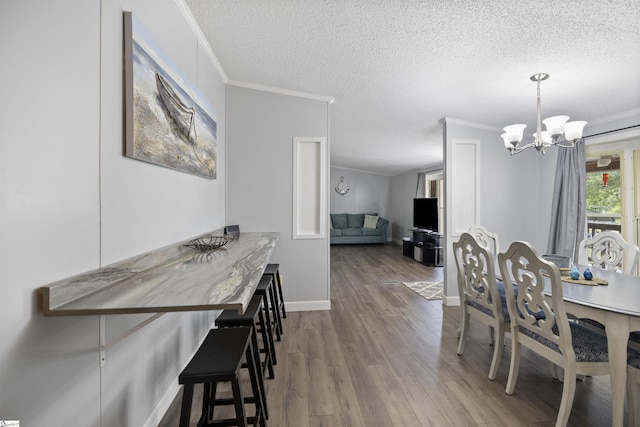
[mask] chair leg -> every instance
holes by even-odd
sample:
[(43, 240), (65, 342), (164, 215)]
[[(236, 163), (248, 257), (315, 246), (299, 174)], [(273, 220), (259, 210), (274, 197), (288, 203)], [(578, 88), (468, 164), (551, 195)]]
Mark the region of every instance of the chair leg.
[(627, 399), (628, 405), (628, 425), (634, 427), (640, 427), (640, 382), (640, 370), (628, 366), (627, 375)]
[(489, 326), (490, 346), (491, 345), (495, 345), (495, 329), (493, 326)]
[(513, 394), (517, 380), (520, 362), (521, 344), (514, 338), (518, 335), (512, 332), (512, 338), (513, 336), (512, 343), (511, 357), (510, 368), (506, 387), (505, 392), (510, 395)]
[(469, 323), (469, 315), (464, 307), (462, 309), (462, 314), (461, 331), (460, 335), (458, 348), (457, 352), (458, 356), (463, 354), (466, 341), (468, 335)]
[[(494, 349), (492, 361), (488, 377), (491, 380), (495, 380), (499, 367), (503, 352), (504, 347), (505, 333), (504, 326), (502, 325), (497, 328), (497, 342), (494, 343)], [(491, 328), (493, 333), (493, 329), (495, 328)], [(492, 337), (494, 335), (492, 332)]]
[(562, 398), (556, 423), (556, 427), (563, 427), (567, 425), (571, 411), (575, 395), (576, 383), (576, 368), (575, 363), (569, 363), (564, 369), (564, 380)]

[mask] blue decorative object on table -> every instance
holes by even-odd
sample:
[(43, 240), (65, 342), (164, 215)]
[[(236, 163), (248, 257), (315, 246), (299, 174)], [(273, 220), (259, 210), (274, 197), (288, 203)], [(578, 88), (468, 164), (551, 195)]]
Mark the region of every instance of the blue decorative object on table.
[(571, 279), (576, 280), (577, 280), (580, 278), (580, 274), (575, 264), (570, 272), (570, 275)]
[(589, 268), (590, 267), (587, 267), (583, 274), (585, 280), (591, 280), (593, 279), (593, 275)]

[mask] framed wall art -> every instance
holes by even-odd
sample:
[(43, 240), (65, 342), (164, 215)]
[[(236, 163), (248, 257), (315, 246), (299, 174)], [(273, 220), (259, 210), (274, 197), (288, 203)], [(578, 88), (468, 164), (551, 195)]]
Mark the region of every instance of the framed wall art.
[(217, 143), (217, 126), (215, 110), (192, 82), (184, 75), (131, 12), (124, 12), (125, 76), (125, 97), (126, 131), (125, 156), (142, 161), (210, 179), (216, 179), (217, 167), (216, 147)]

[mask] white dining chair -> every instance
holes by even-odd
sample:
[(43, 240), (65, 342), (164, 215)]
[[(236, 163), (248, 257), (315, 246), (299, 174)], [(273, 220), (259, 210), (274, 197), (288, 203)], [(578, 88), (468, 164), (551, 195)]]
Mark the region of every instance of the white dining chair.
[(621, 271), (627, 274), (637, 274), (637, 267), (640, 257), (640, 247), (628, 242), (616, 231), (607, 230), (599, 233), (591, 238), (587, 238), (581, 241), (579, 245), (578, 256), (578, 263), (584, 265), (591, 263), (592, 265), (602, 269), (613, 269)]
[[(595, 235), (594, 237), (585, 239), (579, 244), (578, 263), (584, 265), (591, 263), (598, 268), (607, 269), (614, 269), (627, 274), (638, 275), (637, 266), (640, 259), (640, 248), (637, 246), (624, 240), (622, 236), (617, 231), (606, 230)], [(591, 327), (603, 333), (604, 326), (598, 322), (590, 319), (579, 319), (583, 324)], [(640, 350), (640, 333), (636, 332), (632, 332), (629, 338), (632, 346)]]
[(470, 319), (489, 326), (495, 336), (493, 356), (488, 376), (489, 380), (495, 380), (503, 351), (505, 334), (508, 329), (509, 317), (504, 302), (504, 295), (500, 294), (496, 283), (494, 259), (491, 252), (479, 244), (477, 240), (469, 233), (463, 233), (457, 242), (453, 243), (454, 256), (458, 273), (458, 288), (460, 297), (461, 315), (461, 323), (460, 336), (457, 354), (462, 356), (469, 331)]
[[(497, 234), (490, 231), (482, 225), (478, 224), (474, 224), (469, 228), (468, 233), (472, 235), (481, 246), (491, 252), (493, 257), (493, 265), (497, 266), (497, 259), (496, 257), (499, 250), (499, 243)], [(493, 328), (489, 326), (490, 340), (490, 344), (495, 345), (495, 332)], [(460, 336), (460, 329), (458, 329), (458, 336)]]
[(480, 245), (490, 251), (494, 256), (494, 260), (499, 250), (499, 245), (498, 234), (491, 232), (486, 228), (480, 224), (476, 224), (469, 227), (468, 233), (472, 235)]
[[(511, 359), (508, 379), (505, 391), (510, 395), (514, 393), (520, 363), (521, 347), (524, 346), (563, 369), (563, 392), (555, 427), (567, 426), (575, 394), (577, 375), (609, 375), (609, 369), (607, 342), (606, 337), (574, 322), (569, 322), (563, 299), (562, 284), (558, 267), (554, 263), (544, 260), (527, 242), (513, 242), (505, 253), (498, 254), (499, 267), (505, 284), (506, 301), (510, 317), (510, 324), (512, 339)], [(550, 296), (544, 293), (546, 280), (550, 280), (551, 290)]]

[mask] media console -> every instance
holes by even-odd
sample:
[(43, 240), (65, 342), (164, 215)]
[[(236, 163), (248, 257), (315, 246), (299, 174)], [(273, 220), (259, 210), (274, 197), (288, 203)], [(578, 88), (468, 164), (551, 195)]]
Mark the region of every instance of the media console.
[(441, 244), (442, 235), (428, 230), (412, 228), (408, 230), (411, 232), (411, 239), (403, 241), (403, 255), (410, 257), (426, 266), (439, 267), (443, 266), (443, 248)]

